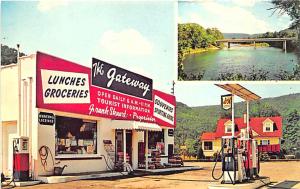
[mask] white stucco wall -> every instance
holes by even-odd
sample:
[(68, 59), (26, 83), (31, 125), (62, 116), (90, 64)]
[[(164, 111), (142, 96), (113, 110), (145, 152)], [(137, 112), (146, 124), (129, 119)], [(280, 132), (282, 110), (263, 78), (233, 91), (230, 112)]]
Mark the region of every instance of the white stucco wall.
[[(12, 169), (12, 139), (19, 136), (28, 136), (32, 140), (36, 141), (32, 136), (32, 130), (36, 125), (37, 121), (34, 123), (36, 119), (34, 114), (29, 114), (29, 109), (32, 112), (36, 111), (35, 104), (35, 91), (36, 59), (34, 54), (29, 56), (23, 57), (20, 58), (21, 72), (21, 110), (19, 112), (18, 99), (18, 68), (17, 64), (13, 64), (6, 66), (1, 66), (1, 87), (0, 91), (1, 103), (0, 102), (1, 110), (1, 116), (2, 130), (3, 132), (1, 136), (2, 148), (3, 148), (2, 161), (3, 166), (2, 168), (3, 172), (9, 173)], [(24, 95), (24, 82), (27, 82), (27, 99), (23, 99)], [(21, 111), (21, 129), (18, 129), (17, 124), (19, 113)], [(29, 88), (30, 84), (30, 79), (28, 78), (32, 78), (31, 82), (32, 91), (32, 95), (30, 100), (29, 96), (30, 92)], [(30, 141), (29, 147), (32, 148), (36, 143)], [(26, 109), (27, 114), (25, 117), (23, 113)], [(26, 102), (27, 106), (23, 106)], [(33, 122), (29, 123), (31, 119)]]
[(8, 65), (10, 66), (2, 67), (1, 70), (1, 91), (0, 89), (1, 95), (0, 94), (1, 100), (1, 120), (4, 121), (8, 121), (17, 120), (18, 112), (18, 83), (17, 70), (17, 66), (15, 65)]
[[(10, 65), (1, 67), (1, 111), (1, 117), (2, 121), (6, 121), (17, 120), (18, 116), (18, 68), (17, 64), (12, 64)], [(36, 68), (36, 59), (35, 55), (30, 55), (32, 56), (28, 56), (20, 58), (21, 66), (21, 94), (23, 97), (23, 90), (24, 84), (23, 80), (29, 82), (29, 77), (31, 77), (35, 80)], [(35, 95), (35, 81), (33, 81), (33, 90), (34, 94), (32, 95)], [(22, 104), (23, 106), (23, 101)]]
[(14, 125), (7, 125), (3, 126), (2, 131), (2, 148), (3, 152), (2, 161), (2, 169), (5, 175), (10, 175), (12, 172), (13, 166), (12, 161), (13, 155), (12, 140), (17, 134), (17, 128), (16, 124)]
[[(100, 155), (105, 155), (109, 159), (103, 145), (103, 140), (111, 140), (113, 144), (115, 143), (114, 138), (115, 135), (113, 130), (110, 127), (110, 120), (108, 119), (100, 118), (89, 116), (61, 112), (48, 110), (42, 110), (40, 111), (54, 113), (54, 115), (58, 115), (62, 116), (78, 118), (83, 119), (93, 120), (97, 121), (97, 154), (68, 154), (55, 156), (55, 125), (51, 126), (39, 125), (38, 130), (38, 150), (41, 146), (45, 145), (49, 147), (53, 155), (56, 159), (55, 162), (61, 162), (55, 166), (61, 166), (68, 165), (64, 170), (64, 174), (72, 173), (89, 172), (104, 171), (108, 170), (104, 158), (100, 159), (80, 159), (76, 160), (76, 158), (96, 158), (102, 156)], [(50, 175), (53, 173), (45, 171), (41, 163), (40, 157), (38, 157), (38, 164), (37, 175)], [(49, 157), (47, 170), (53, 170), (52, 161), (49, 153)], [(64, 160), (64, 158), (74, 158), (71, 160)]]

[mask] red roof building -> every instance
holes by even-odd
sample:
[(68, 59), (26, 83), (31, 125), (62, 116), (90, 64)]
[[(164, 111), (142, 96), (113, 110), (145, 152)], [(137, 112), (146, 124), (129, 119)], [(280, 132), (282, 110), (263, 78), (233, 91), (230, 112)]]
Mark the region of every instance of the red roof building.
[[(276, 117), (256, 117), (250, 118), (249, 123), (250, 128), (260, 136), (263, 137), (281, 137), (282, 135), (282, 117), (278, 116)], [(231, 119), (226, 118), (222, 118), (217, 121), (217, 126), (216, 130), (215, 135), (216, 138), (220, 138), (223, 136), (229, 136), (231, 135), (231, 131), (228, 133), (225, 128), (227, 125), (231, 126)], [(235, 132), (235, 136), (237, 136), (241, 130), (247, 127), (246, 124), (246, 120), (243, 119), (245, 118), (235, 118), (235, 127), (236, 131)], [(264, 133), (264, 122), (270, 120), (270, 122), (273, 122), (273, 129), (270, 130), (273, 132), (269, 132), (265, 131)]]
[[(256, 117), (250, 118), (249, 123), (249, 127), (251, 128), (253, 136), (257, 141), (259, 145), (278, 145), (277, 150), (280, 149), (280, 143), (282, 135), (282, 116), (276, 116), (274, 117)], [(202, 147), (205, 156), (213, 156), (214, 153), (221, 149), (221, 140), (222, 136), (231, 136), (232, 122), (230, 118), (222, 118), (217, 121), (217, 126), (215, 132), (203, 132), (200, 137), (202, 143)], [(238, 136), (242, 129), (247, 128), (245, 115), (243, 118), (235, 118), (235, 136)]]
[(214, 140), (215, 138), (215, 134), (217, 133), (211, 132), (203, 132), (200, 138), (201, 142), (203, 140)]

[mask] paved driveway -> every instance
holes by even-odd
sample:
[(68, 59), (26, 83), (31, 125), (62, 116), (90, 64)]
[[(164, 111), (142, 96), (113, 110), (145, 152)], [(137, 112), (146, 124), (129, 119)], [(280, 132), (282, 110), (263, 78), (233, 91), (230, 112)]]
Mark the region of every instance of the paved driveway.
[[(112, 180), (86, 180), (70, 182), (66, 183), (54, 184), (45, 184), (29, 187), (25, 187), (22, 189), (65, 189), (69, 188), (76, 189), (106, 189), (110, 188), (112, 189), (116, 188), (127, 189), (154, 189), (159, 188), (164, 189), (169, 188), (182, 189), (207, 188), (209, 184), (214, 182), (211, 176), (211, 171), (214, 163), (191, 162), (193, 163), (186, 163), (186, 165), (194, 165), (200, 166), (204, 168), (203, 170), (189, 171), (186, 172), (168, 175), (155, 175), (122, 179)], [(273, 184), (286, 180), (300, 181), (300, 161), (294, 161), (292, 162), (269, 162), (261, 164), (261, 175), (270, 177)], [(220, 174), (220, 163), (219, 163), (216, 170), (216, 176)]]

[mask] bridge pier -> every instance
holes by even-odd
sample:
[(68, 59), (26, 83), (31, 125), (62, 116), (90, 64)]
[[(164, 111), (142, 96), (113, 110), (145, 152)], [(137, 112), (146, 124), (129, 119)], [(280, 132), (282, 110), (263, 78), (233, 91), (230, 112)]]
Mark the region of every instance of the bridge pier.
[(230, 42), (227, 43), (227, 48), (230, 49)]
[(254, 49), (256, 49), (256, 41), (254, 41)]
[(287, 40), (283, 41), (283, 50), (286, 54), (287, 50), (286, 49), (287, 45), (287, 41), (285, 41)]

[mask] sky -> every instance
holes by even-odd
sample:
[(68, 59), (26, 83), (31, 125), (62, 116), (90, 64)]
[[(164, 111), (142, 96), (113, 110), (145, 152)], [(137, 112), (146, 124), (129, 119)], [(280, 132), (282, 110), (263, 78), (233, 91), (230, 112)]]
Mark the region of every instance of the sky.
[[(220, 105), (220, 96), (230, 93), (221, 88), (214, 85), (214, 82), (176, 82), (175, 87), (175, 91), (176, 101), (181, 102), (191, 107), (211, 105)], [(270, 83), (254, 82), (256, 83), (243, 82), (239, 82), (242, 86), (248, 89), (263, 98), (276, 97), (291, 94), (300, 93), (300, 84), (281, 82), (280, 84), (274, 82)], [(243, 101), (240, 97), (236, 97), (234, 101), (239, 102)]]
[(289, 16), (285, 14), (280, 16), (276, 13), (272, 15), (273, 11), (268, 9), (273, 7), (269, 0), (200, 0), (196, 2), (188, 1), (183, 1), (179, 2), (179, 8), (178, 21), (181, 23), (197, 23), (206, 28), (211, 27), (209, 28), (216, 27), (223, 33), (245, 33), (250, 34), (270, 32), (279, 31), (288, 28), (291, 22)]
[(176, 37), (176, 8), (175, 4), (169, 1), (157, 1), (153, 2), (133, 1), (126, 2), (122, 1), (72, 1), (50, 0), (43, 0), (39, 1), (1, 1), (1, 43), (14, 48), (19, 42), (21, 51), (29, 55), (39, 51), (69, 60), (86, 66), (91, 67), (92, 57), (96, 58), (151, 78), (153, 78), (154, 88), (170, 93), (172, 85), (172, 80), (176, 79)]

